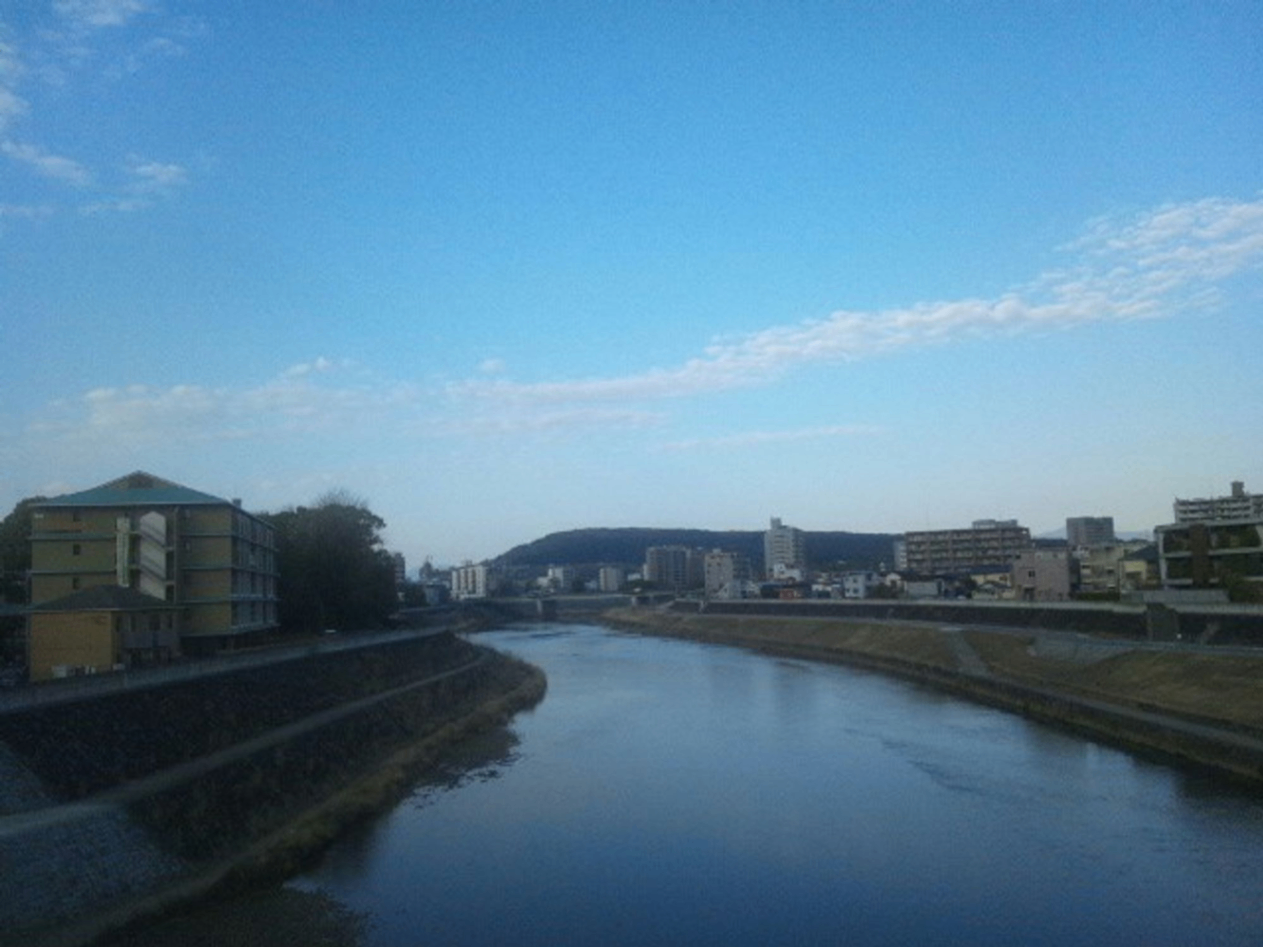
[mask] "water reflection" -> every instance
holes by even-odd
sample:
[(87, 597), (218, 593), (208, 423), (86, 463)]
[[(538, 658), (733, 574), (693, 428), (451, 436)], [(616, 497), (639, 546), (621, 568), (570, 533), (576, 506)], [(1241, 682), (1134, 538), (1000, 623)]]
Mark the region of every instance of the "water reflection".
[[(543, 704), (462, 750), (391, 813), (335, 846), (318, 866), (286, 890), (328, 896), (371, 922), (361, 929), (365, 947), (402, 947), (413, 944), (618, 945), (720, 943), (737, 946), (793, 943), (1022, 945), (1263, 943), (1263, 809), (1258, 799), (1013, 716), (870, 673), (751, 654), (740, 650), (614, 634), (593, 627), (558, 626), (531, 633), (503, 632), (482, 638), (544, 667), (550, 681)], [(264, 928), (249, 943), (278, 943)]]

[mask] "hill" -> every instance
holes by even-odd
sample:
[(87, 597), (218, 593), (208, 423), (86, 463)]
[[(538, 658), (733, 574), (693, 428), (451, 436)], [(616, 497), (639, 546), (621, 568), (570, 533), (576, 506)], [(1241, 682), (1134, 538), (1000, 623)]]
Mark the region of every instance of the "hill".
[[(514, 547), (497, 558), (494, 563), (505, 568), (526, 567), (546, 568), (551, 565), (589, 565), (614, 564), (637, 567), (644, 562), (645, 551), (649, 546), (672, 545), (737, 552), (746, 555), (757, 568), (763, 560), (763, 531), (720, 531), (697, 529), (631, 528), (589, 528), (553, 533), (529, 543)], [(882, 563), (892, 566), (894, 534), (856, 533), (837, 531), (805, 531), (808, 561), (819, 568), (843, 561), (848, 568), (873, 568)]]

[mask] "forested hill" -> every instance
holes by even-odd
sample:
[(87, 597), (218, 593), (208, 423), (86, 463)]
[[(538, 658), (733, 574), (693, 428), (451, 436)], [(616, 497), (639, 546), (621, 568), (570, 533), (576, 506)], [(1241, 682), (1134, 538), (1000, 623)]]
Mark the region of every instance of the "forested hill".
[[(691, 548), (717, 549), (745, 554), (759, 568), (763, 558), (763, 531), (719, 531), (695, 529), (617, 528), (589, 528), (555, 533), (513, 548), (496, 559), (497, 564), (505, 567), (526, 566), (620, 564), (635, 567), (643, 563), (647, 546), (679, 545)], [(894, 534), (858, 533), (835, 531), (805, 531), (807, 554), (811, 565), (822, 567), (842, 562), (849, 568), (873, 568), (883, 563), (892, 568)]]

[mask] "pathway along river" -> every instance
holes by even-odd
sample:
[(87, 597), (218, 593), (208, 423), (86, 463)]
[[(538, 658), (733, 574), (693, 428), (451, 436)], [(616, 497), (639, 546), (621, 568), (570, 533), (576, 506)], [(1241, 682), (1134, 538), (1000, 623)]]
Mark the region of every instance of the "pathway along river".
[(393, 811), (336, 844), (310, 872), (277, 889), (207, 908), (126, 939), (138, 947), (214, 944), (441, 945), (1003, 945), (1263, 945), (1263, 797), (1235, 790), (1203, 774), (1180, 770), (905, 682), (842, 667), (781, 660), (716, 646), (633, 636), (593, 626), (556, 625), (497, 631), (477, 639), (540, 665), (550, 680), (545, 702), (451, 759), (442, 777), (427, 781)]

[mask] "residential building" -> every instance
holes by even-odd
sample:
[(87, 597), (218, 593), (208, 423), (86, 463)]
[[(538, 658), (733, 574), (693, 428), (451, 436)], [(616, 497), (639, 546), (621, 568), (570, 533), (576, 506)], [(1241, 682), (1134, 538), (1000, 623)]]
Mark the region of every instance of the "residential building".
[[(277, 570), (274, 531), (266, 521), (243, 510), (240, 500), (223, 499), (138, 471), (88, 490), (48, 499), (33, 505), (31, 605), (39, 607), (103, 585), (127, 588), (178, 609), (171, 618), (179, 634), (179, 651), (200, 653), (227, 648), (277, 627)], [(32, 623), (32, 631), (50, 635), (56, 623), (46, 617)], [(37, 651), (45, 645), (32, 643)]]
[(452, 597), (457, 600), (487, 597), (498, 589), (498, 573), (490, 566), (485, 563), (475, 564), (467, 561), (462, 566), (452, 568), (450, 585)]
[(975, 520), (970, 528), (908, 532), (904, 537), (905, 571), (921, 575), (943, 575), (966, 574), (984, 567), (1009, 564), (1023, 551), (1031, 547), (1030, 529), (1018, 525), (1017, 520)]
[(1067, 544), (1071, 549), (1109, 544), (1115, 542), (1115, 530), (1113, 517), (1086, 517), (1071, 517), (1066, 519), (1066, 528)]
[(394, 571), (394, 577), (396, 588), (399, 589), (405, 585), (407, 580), (406, 559), (404, 555), (399, 552), (391, 553), (391, 559)]
[(1159, 526), (1155, 531), (1158, 545), (1161, 582), (1164, 588), (1204, 588), (1214, 585), (1224, 585), (1233, 581), (1263, 582), (1263, 516), (1248, 519), (1220, 520)]
[(1120, 591), (1131, 592), (1158, 587), (1161, 583), (1160, 559), (1156, 543), (1145, 543), (1139, 548), (1126, 554), (1120, 562)]
[(902, 583), (902, 594), (909, 599), (918, 599), (941, 598), (945, 596), (947, 591), (947, 583), (941, 578), (933, 578), (923, 579), (904, 577)]
[(704, 555), (704, 590), (708, 597), (722, 599), (744, 598), (751, 579), (751, 570), (748, 558), (738, 553), (719, 550), (714, 550)]
[(659, 588), (679, 592), (696, 585), (690, 579), (692, 551), (683, 546), (651, 546), (646, 549), (645, 572), (645, 580), (652, 583)]
[(114, 585), (99, 585), (33, 607), (29, 616), (30, 630), (28, 661), (30, 680), (34, 682), (58, 678), (163, 664), (180, 654), (179, 623), (180, 606), (130, 588)]
[(548, 566), (545, 583), (553, 592), (568, 593), (573, 590), (577, 575), (575, 568), (570, 565)]
[(619, 592), (626, 582), (626, 570), (619, 566), (602, 566), (598, 573), (598, 587), (601, 592)]
[(1231, 495), (1224, 497), (1193, 499), (1175, 499), (1173, 506), (1175, 524), (1237, 520), (1263, 520), (1263, 494), (1246, 493), (1243, 481), (1234, 481), (1231, 485)]
[[(1128, 571), (1124, 565), (1126, 557), (1152, 544), (1139, 540), (1072, 547), (1072, 554), (1079, 564), (1079, 591), (1087, 593), (1104, 593), (1128, 591), (1135, 587), (1127, 577)], [(1133, 576), (1139, 571), (1143, 575), (1144, 569), (1131, 569)]]
[(1011, 566), (1012, 584), (1016, 599), (1027, 601), (1065, 601), (1070, 599), (1075, 583), (1075, 561), (1066, 548), (1033, 548), (1021, 551)]
[(844, 573), (841, 577), (841, 583), (842, 597), (848, 599), (863, 599), (868, 598), (874, 588), (882, 584), (882, 577), (875, 572), (867, 571), (853, 571)]
[(806, 566), (805, 534), (800, 529), (783, 525), (781, 519), (773, 517), (770, 521), (770, 527), (764, 534), (764, 575), (769, 578), (781, 578), (794, 577), (801, 579)]

